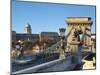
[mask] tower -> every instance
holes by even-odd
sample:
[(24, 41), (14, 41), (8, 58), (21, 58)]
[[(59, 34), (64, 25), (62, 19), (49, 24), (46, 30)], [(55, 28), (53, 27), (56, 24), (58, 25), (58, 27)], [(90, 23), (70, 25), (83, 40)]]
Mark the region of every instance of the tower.
[(31, 27), (29, 23), (28, 22), (25, 26), (24, 31), (25, 33), (29, 34), (33, 33), (31, 31)]
[(60, 36), (63, 37), (65, 36), (65, 33), (66, 29), (64, 28), (59, 28)]
[(79, 45), (82, 40), (83, 45), (89, 48), (87, 49), (90, 50), (91, 50), (91, 27), (93, 22), (92, 21), (90, 17), (68, 17), (66, 21), (67, 25), (68, 25), (67, 28), (68, 32), (67, 43), (67, 47), (71, 48), (69, 49), (74, 57), (76, 63), (81, 63), (81, 51), (82, 47)]
[(59, 28), (60, 36), (60, 40), (61, 42), (59, 52), (60, 50), (60, 57), (58, 58), (63, 59), (65, 59), (65, 53), (64, 55), (65, 49), (64, 45), (65, 47), (64, 43), (65, 33), (66, 29), (64, 28)]
[(68, 41), (71, 42), (77, 41), (79, 40), (75, 39), (74, 35), (73, 37), (75, 31), (79, 32), (77, 33), (85, 34), (84, 39), (83, 38), (84, 45), (89, 46), (91, 46), (91, 27), (93, 22), (92, 21), (90, 17), (68, 17), (67, 22), (66, 20), (68, 27), (67, 25), (68, 32), (70, 32), (71, 33), (68, 38)]

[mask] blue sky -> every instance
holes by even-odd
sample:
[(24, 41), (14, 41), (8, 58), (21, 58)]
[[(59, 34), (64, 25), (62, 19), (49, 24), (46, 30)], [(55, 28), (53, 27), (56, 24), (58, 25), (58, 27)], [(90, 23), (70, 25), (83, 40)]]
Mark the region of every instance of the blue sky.
[(30, 23), (32, 29), (32, 33), (39, 33), (43, 31), (54, 32), (58, 32), (60, 27), (63, 27), (67, 29), (67, 26), (65, 21), (67, 18), (68, 17), (80, 17), (78, 16), (83, 17), (81, 16), (86, 17), (91, 17), (93, 21), (92, 30), (92, 32), (95, 32), (95, 6), (91, 6), (79, 5), (63, 4), (59, 4), (43, 3), (27, 2), (21, 2), (17, 1), (17, 2), (13, 0), (12, 3), (12, 30), (14, 30), (18, 33), (22, 33), (24, 32), (24, 28), (27, 23)]

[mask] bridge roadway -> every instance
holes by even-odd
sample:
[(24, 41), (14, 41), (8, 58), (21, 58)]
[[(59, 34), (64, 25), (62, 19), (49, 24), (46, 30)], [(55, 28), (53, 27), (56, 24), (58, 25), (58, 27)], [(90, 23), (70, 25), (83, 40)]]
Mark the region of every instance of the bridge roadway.
[[(55, 53), (51, 54), (50, 53), (48, 54), (41, 54), (35, 55), (36, 58), (33, 60), (25, 64), (19, 64), (12, 62), (11, 68), (12, 66), (12, 72), (13, 72), (26, 68), (38, 65), (44, 63), (55, 60), (59, 58), (59, 53)], [(48, 57), (48, 55), (49, 55), (49, 56)], [(33, 57), (34, 57), (35, 56), (33, 56)]]
[[(41, 61), (39, 61), (38, 62), (37, 61), (35, 63), (33, 62), (33, 64), (31, 64), (30, 66), (27, 65), (28, 67), (26, 67), (26, 65), (22, 65), (23, 69), (20, 69), (18, 71), (13, 71), (12, 74), (22, 74), (22, 73), (57, 72), (57, 71), (68, 71), (68, 70), (73, 70), (75, 67), (76, 66), (76, 63), (74, 64), (74, 63), (73, 64), (71, 59), (72, 57), (71, 56), (66, 57), (65, 59), (56, 59), (51, 61), (53, 61), (45, 62), (44, 61), (41, 63)], [(19, 64), (20, 68), (22, 67)], [(38, 63), (38, 65), (36, 65)], [(44, 63), (43, 62), (44, 62)], [(25, 66), (25, 67), (24, 66)]]

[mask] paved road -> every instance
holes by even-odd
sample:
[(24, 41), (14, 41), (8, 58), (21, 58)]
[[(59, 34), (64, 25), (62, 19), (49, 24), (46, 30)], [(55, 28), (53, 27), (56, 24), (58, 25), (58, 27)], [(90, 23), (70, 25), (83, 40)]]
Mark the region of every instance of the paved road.
[(18, 71), (23, 69), (27, 68), (41, 64), (47, 62), (54, 60), (59, 58), (59, 54), (49, 54), (49, 57), (48, 54), (43, 55), (45, 54), (41, 54), (39, 55), (38, 55), (36, 59), (29, 62), (25, 64), (21, 64), (11, 63), (11, 68), (12, 72)]

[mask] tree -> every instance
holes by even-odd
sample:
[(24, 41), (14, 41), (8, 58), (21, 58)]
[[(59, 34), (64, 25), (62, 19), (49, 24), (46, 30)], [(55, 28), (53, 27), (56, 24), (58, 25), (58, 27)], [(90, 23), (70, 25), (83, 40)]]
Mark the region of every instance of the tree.
[(33, 42), (29, 41), (24, 41), (22, 45), (21, 44), (21, 48), (20, 53), (21, 51), (20, 56), (23, 56), (24, 55), (24, 51), (28, 50), (32, 50), (33, 44)]

